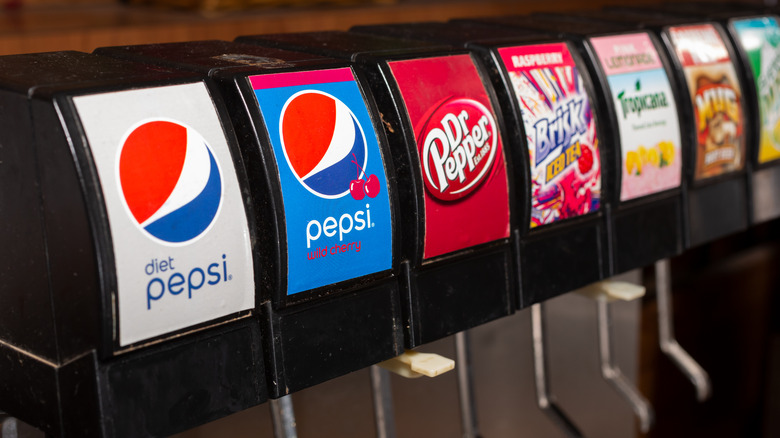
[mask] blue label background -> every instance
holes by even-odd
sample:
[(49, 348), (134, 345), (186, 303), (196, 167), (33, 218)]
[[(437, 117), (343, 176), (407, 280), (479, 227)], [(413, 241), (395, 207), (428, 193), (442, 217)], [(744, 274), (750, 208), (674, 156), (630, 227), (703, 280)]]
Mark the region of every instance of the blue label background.
[[(390, 208), (386, 175), (375, 132), (363, 98), (355, 82), (347, 81), (254, 90), (268, 130), (278, 168), (281, 183), (286, 222), (288, 249), (288, 295), (390, 269), (392, 261), (392, 232)], [(381, 188), (378, 196), (372, 199), (367, 196), (358, 202), (350, 194), (338, 199), (322, 199), (309, 192), (297, 179), (288, 165), (282, 147), (279, 130), (279, 123), (283, 106), (292, 95), (302, 90), (318, 90), (336, 97), (349, 107), (362, 127), (365, 135), (367, 150), (366, 176), (374, 174), (379, 178)], [(311, 248), (307, 248), (306, 228), (309, 221), (316, 220), (322, 224), (327, 217), (334, 217), (338, 223), (340, 216), (347, 213), (353, 216), (359, 210), (366, 211), (366, 204), (370, 205), (371, 228), (352, 231), (339, 241), (338, 224), (334, 237), (327, 237), (323, 232), (318, 240), (311, 243)], [(325, 257), (309, 260), (307, 256), (318, 248), (331, 248), (336, 244), (346, 244), (355, 241), (361, 241), (361, 252), (329, 254)]]

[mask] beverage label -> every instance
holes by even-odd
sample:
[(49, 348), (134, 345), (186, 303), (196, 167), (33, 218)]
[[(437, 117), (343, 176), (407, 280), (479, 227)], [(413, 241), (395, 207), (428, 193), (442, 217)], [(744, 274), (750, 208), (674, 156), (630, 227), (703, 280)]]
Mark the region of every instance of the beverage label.
[(390, 68), (401, 92), (410, 122), (415, 132), (416, 147), (421, 163), (420, 173), (424, 182), (425, 233), (423, 257), (426, 259), (510, 236), (508, 186), (502, 141), (492, 106), (478, 72), (469, 55), (446, 56), (389, 62)]
[(383, 158), (364, 98), (350, 67), (326, 70), (293, 72), (253, 76), (249, 78), (266, 125), (275, 157), (282, 190), (287, 235), (288, 295), (391, 269), (392, 257), (392, 230), (389, 195)]
[(254, 307), (255, 286), (251, 246), (246, 214), (231, 155), (218, 115), (204, 83), (187, 84), (112, 92), (74, 97), (73, 101), (85, 133), (99, 177), (111, 232), (117, 281), (119, 344), (125, 346)]
[(694, 110), (694, 121), (697, 134), (697, 144), (694, 176), (697, 181), (741, 170), (744, 166), (745, 158), (745, 145), (741, 91), (734, 65), (719, 32), (710, 24), (671, 27), (668, 32), (676, 54), (682, 65)]
[(669, 79), (649, 35), (645, 33), (591, 38), (591, 42), (606, 76), (616, 113), (621, 144), (622, 172), (620, 200), (625, 201), (679, 187), (681, 183), (681, 141), (678, 115)]
[(775, 17), (763, 17), (733, 21), (733, 25), (738, 37), (738, 42), (746, 52), (756, 85), (760, 122), (760, 135), (758, 155), (758, 163), (763, 164), (780, 158), (780, 28)]
[(585, 88), (582, 77), (565, 42), (501, 48), (498, 51), (507, 70), (521, 111), (529, 150), (532, 186), (531, 197), (531, 227), (548, 224), (564, 219), (582, 215), (599, 210), (601, 193), (601, 173), (599, 149), (599, 140), (590, 98)]

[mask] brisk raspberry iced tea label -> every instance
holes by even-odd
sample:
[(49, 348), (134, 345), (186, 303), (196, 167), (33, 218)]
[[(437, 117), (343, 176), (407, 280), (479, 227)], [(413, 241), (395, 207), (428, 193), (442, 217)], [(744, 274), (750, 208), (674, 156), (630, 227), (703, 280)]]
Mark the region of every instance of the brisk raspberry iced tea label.
[(389, 195), (383, 159), (366, 104), (350, 67), (337, 69), (258, 75), (249, 78), (266, 125), (275, 157), (282, 189), (287, 235), (288, 295), (391, 269), (392, 257), (392, 231)]
[(663, 67), (658, 54), (648, 34), (638, 33), (594, 38), (590, 40), (606, 75), (617, 118), (621, 145), (622, 171), (620, 200), (624, 201), (678, 187), (681, 182), (681, 142), (677, 110), (669, 79)]
[(768, 16), (734, 21), (733, 26), (737, 33), (739, 43), (747, 54), (755, 83), (759, 101), (760, 135), (758, 157), (758, 163), (763, 164), (780, 158), (780, 29), (776, 18)]
[(204, 83), (179, 85), (112, 92), (74, 97), (73, 101), (85, 133), (98, 173), (109, 220), (117, 278), (118, 338), (121, 347), (254, 307), (254, 272), (246, 213), (231, 154), (218, 114)]
[(516, 47), (499, 48), (499, 54), (509, 74), (514, 92), (519, 103), (527, 138), (530, 158), (532, 189), (531, 196), (532, 207), (531, 227), (543, 225), (593, 212), (599, 209), (601, 192), (601, 171), (598, 146), (599, 141), (590, 99), (585, 88), (582, 77), (565, 43), (554, 43)]
[(697, 134), (697, 143), (694, 179), (701, 180), (743, 169), (745, 159), (745, 144), (741, 98), (741, 89), (734, 66), (720, 34), (712, 24), (675, 27), (669, 29), (669, 36), (684, 72), (694, 110), (694, 121)]
[(425, 184), (425, 235), (423, 256), (427, 259), (469, 247), (509, 237), (509, 211), (508, 186), (502, 142), (492, 106), (472, 59), (467, 55), (447, 56), (388, 62), (401, 93), (416, 139), (416, 147), (421, 163), (420, 171)]

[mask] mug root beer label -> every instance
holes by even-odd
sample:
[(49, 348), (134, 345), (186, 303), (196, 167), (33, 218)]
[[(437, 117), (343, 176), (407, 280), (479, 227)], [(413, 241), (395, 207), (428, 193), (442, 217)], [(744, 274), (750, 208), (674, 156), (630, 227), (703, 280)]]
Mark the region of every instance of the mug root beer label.
[(734, 66), (721, 35), (712, 24), (671, 27), (669, 33), (676, 55), (682, 64), (694, 111), (694, 121), (697, 134), (697, 143), (694, 178), (701, 180), (741, 170), (744, 166), (745, 154), (744, 121), (741, 98), (741, 89)]

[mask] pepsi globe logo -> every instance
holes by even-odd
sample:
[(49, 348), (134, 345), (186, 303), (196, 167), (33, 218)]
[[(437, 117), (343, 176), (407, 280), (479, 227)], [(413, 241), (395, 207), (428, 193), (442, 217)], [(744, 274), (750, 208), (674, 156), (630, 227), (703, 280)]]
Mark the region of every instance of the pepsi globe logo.
[(174, 245), (187, 243), (201, 236), (210, 228), (220, 209), (222, 198), (222, 180), (219, 166), (211, 149), (203, 137), (192, 128), (175, 121), (161, 120), (144, 121), (130, 130), (121, 144), (118, 155), (118, 174), (120, 193), (133, 221), (151, 237), (164, 243)]
[(435, 197), (444, 201), (453, 201), (466, 196), (477, 188), (489, 175), (496, 160), (498, 145), (498, 131), (492, 114), (482, 103), (466, 98), (451, 98), (435, 109), (428, 118), (418, 138), (418, 144), (422, 145), (421, 158), (424, 180), (428, 191)]
[(315, 90), (306, 90), (297, 93), (290, 97), (283, 107), (280, 122), (280, 134), (283, 151), (288, 164), (295, 177), (309, 192), (321, 198), (332, 199), (341, 198), (349, 193), (355, 200), (360, 200), (367, 196), (374, 199), (380, 192), (380, 184), (377, 175), (366, 175), (364, 170), (367, 162), (367, 146), (364, 132), (355, 115), (342, 101), (331, 95)]

